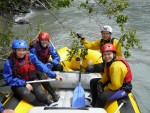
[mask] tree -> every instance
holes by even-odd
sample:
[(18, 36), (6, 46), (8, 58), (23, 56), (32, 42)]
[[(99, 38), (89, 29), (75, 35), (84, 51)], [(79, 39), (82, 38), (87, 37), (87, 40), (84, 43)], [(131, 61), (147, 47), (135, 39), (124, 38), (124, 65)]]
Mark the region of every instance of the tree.
[[(136, 37), (136, 30), (132, 28), (128, 28), (126, 25), (126, 24), (128, 20), (128, 16), (124, 14), (124, 12), (129, 6), (129, 1), (127, 0), (94, 0), (97, 5), (98, 3), (99, 7), (103, 7), (100, 9), (103, 10), (102, 13), (102, 15), (107, 15), (107, 17), (111, 19), (113, 18), (116, 22), (119, 27), (120, 27), (120, 31), (122, 35), (121, 36), (119, 40), (123, 47), (125, 48), (124, 55), (126, 58), (130, 56), (131, 56), (130, 51), (128, 51), (132, 48), (137, 47), (139, 49), (143, 48), (142, 47), (140, 44), (140, 40)], [(69, 57), (70, 61), (71, 59), (75, 54), (75, 52), (79, 52), (80, 47), (81, 47), (81, 51), (85, 51), (80, 56), (85, 58), (85, 55), (87, 55), (86, 48), (85, 48), (81, 46), (79, 47), (80, 43), (79, 45), (75, 39), (72, 44), (72, 47), (70, 51), (68, 51), (69, 53)], [(97, 7), (96, 7), (92, 4), (90, 4), (90, 1), (92, 0), (86, 0), (83, 2), (81, 1), (78, 7), (80, 8), (84, 8), (85, 9), (90, 13), (94, 12)], [(56, 8), (65, 7), (69, 7), (72, 3), (75, 0), (59, 0), (56, 6)], [(73, 30), (71, 33), (71, 36), (76, 37), (76, 34)]]
[[(119, 40), (122, 45), (125, 49), (124, 54), (125, 57), (129, 57), (131, 55), (129, 50), (136, 47), (139, 49), (143, 48), (142, 47), (140, 44), (140, 40), (136, 37), (136, 30), (132, 28), (128, 28), (126, 25), (126, 24), (128, 21), (128, 15), (124, 14), (124, 12), (129, 6), (129, 1), (127, 0), (95, 0), (94, 1), (96, 5), (97, 4), (99, 6), (102, 11), (101, 15), (108, 15), (106, 16), (110, 19), (114, 19), (119, 27), (120, 27), (120, 31), (122, 35)], [(51, 14), (51, 11), (47, 8), (54, 8), (57, 10), (58, 10), (63, 7), (67, 8), (71, 6), (74, 6), (74, 0), (33, 0), (41, 4), (43, 3), (46, 5), (44, 6)], [(68, 51), (69, 55), (69, 57), (70, 61), (72, 57), (79, 53), (83, 53), (79, 55), (84, 58), (85, 58), (85, 55), (87, 55), (87, 49), (82, 46), (81, 45), (77, 40), (75, 40), (72, 42), (72, 46), (70, 51)], [(75, 7), (82, 8), (83, 8), (87, 10), (87, 12), (92, 13), (94, 12), (96, 8), (95, 5), (91, 4), (90, 1), (93, 1), (93, 0), (81, 0), (80, 2), (79, 0), (79, 5)], [(76, 37), (76, 35), (75, 31), (71, 31), (71, 36)], [(7, 0), (11, 3), (13, 3), (18, 0), (11, 1), (13, 0)], [(17, 6), (19, 6), (18, 4), (21, 2), (17, 2)], [(1, 4), (3, 0), (0, 3), (1, 6)], [(59, 22), (63, 25), (60, 21)], [(56, 19), (58, 18), (56, 17), (55, 17)], [(3, 48), (3, 43), (2, 46)], [(84, 52), (80, 52), (81, 51), (82, 51)], [(53, 16), (55, 16), (54, 14)]]

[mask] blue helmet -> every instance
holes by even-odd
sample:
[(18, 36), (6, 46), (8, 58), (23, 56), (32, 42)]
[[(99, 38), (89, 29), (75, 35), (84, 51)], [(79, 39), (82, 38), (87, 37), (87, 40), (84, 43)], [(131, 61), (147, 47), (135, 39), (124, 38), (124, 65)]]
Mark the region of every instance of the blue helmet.
[(27, 43), (23, 40), (14, 40), (12, 44), (12, 48), (14, 49), (23, 48), (28, 48), (28, 47)]

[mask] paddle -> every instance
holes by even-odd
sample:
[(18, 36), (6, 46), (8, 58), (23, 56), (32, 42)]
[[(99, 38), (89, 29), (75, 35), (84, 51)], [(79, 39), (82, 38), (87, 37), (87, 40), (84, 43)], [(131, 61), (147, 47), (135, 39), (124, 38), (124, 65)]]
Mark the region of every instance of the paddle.
[(72, 107), (77, 108), (81, 108), (85, 107), (85, 94), (84, 90), (81, 85), (81, 73), (82, 65), (82, 61), (79, 57), (80, 62), (80, 66), (79, 79), (79, 84), (78, 85), (75, 89), (73, 95), (72, 103)]
[(118, 90), (117, 92), (108, 99), (108, 101), (112, 101), (120, 99), (128, 96), (126, 92), (123, 90)]
[(55, 81), (57, 79), (47, 79), (43, 80), (39, 80), (29, 81), (25, 82), (29, 84), (35, 83), (39, 83), (46, 82)]
[[(121, 99), (128, 96), (128, 94), (123, 90), (118, 90), (117, 92), (108, 99), (108, 101), (112, 101), (116, 100)], [(121, 100), (123, 101), (121, 103), (115, 111), (114, 113), (116, 113), (120, 110), (123, 105), (127, 103), (125, 100)]]
[[(57, 79), (47, 79), (43, 80), (39, 80), (29, 81), (25, 82), (29, 84), (35, 83), (39, 83), (46, 82), (55, 81)], [(5, 83), (1, 85), (0, 86), (1, 87), (6, 86), (10, 86), (6, 83)]]
[(123, 105), (127, 103), (125, 100), (122, 100), (121, 104), (119, 106), (115, 111), (114, 113), (116, 113), (120, 110)]

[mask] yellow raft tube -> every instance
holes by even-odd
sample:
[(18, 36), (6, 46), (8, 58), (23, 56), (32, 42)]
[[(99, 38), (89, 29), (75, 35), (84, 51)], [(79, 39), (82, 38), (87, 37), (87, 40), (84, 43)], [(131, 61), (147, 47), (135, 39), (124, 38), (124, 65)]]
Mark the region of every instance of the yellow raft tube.
[[(61, 64), (63, 65), (64, 69), (64, 71), (68, 71), (79, 70), (80, 66), (79, 62), (75, 60), (77, 59), (74, 57), (73, 57), (71, 61), (66, 60), (68, 59), (68, 54), (67, 50), (69, 49), (68, 47), (64, 47), (58, 50), (58, 54), (60, 55), (61, 59)], [(90, 65), (100, 63), (102, 62), (102, 56), (100, 52), (98, 51), (96, 51), (88, 49), (88, 56), (87, 54), (85, 61), (83, 58), (82, 62), (82, 66), (83, 72), (87, 66)]]

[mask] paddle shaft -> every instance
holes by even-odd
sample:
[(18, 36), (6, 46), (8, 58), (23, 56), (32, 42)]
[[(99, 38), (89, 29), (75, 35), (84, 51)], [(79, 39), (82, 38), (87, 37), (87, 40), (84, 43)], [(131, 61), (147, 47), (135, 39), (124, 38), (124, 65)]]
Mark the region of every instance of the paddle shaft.
[(98, 62), (98, 60), (103, 56), (101, 55), (97, 60), (96, 62)]
[(115, 111), (114, 113), (116, 113), (120, 110), (123, 105), (127, 103), (127, 102), (123, 100), (119, 106)]
[(46, 79), (44, 80), (39, 80), (29, 81), (25, 82), (28, 84), (37, 83), (47, 82), (54, 81), (57, 79)]
[(61, 61), (63, 65), (66, 69), (68, 72), (68, 70), (64, 62), (65, 61)]
[[(46, 79), (44, 80), (39, 80), (29, 81), (25, 82), (28, 84), (37, 83), (47, 82), (54, 81), (57, 79)], [(1, 85), (0, 86), (1, 87), (6, 86), (10, 86), (6, 83), (5, 83)]]
[(79, 78), (79, 82), (81, 82), (81, 78), (82, 66), (82, 60), (80, 58), (80, 65)]

